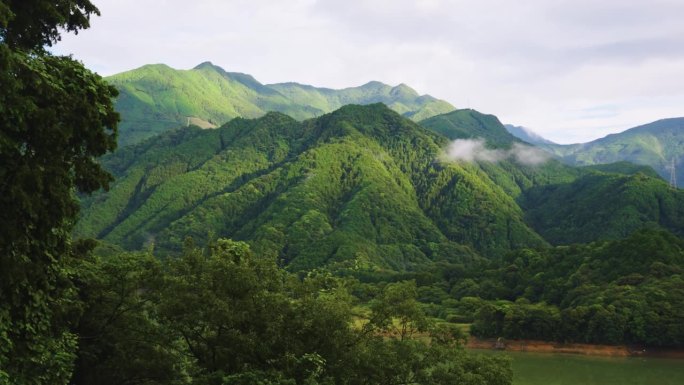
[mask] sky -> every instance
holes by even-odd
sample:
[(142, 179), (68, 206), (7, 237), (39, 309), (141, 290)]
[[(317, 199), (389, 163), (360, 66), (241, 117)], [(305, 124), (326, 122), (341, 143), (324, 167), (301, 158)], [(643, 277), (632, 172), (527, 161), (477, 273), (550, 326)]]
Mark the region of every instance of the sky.
[(557, 143), (585, 142), (659, 119), (684, 116), (684, 0), (248, 0), (92, 0), (102, 13), (91, 20), (91, 28), (76, 35), (68, 34), (51, 50), (57, 54), (71, 54), (103, 77), (153, 63), (163, 63), (178, 69), (188, 69), (208, 60), (228, 71), (249, 73), (264, 84), (292, 81), (321, 87), (340, 88), (358, 86), (374, 79), (394, 86), (404, 82), (419, 92), (446, 100), (458, 108), (470, 108), (498, 116), (503, 123), (524, 126)]

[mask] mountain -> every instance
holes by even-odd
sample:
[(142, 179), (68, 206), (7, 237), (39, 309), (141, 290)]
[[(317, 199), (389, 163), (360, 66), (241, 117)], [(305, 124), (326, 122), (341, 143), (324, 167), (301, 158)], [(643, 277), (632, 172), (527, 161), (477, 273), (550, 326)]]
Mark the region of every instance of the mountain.
[(119, 126), (119, 144), (123, 146), (136, 143), (172, 128), (192, 124), (205, 128), (216, 127), (236, 117), (254, 118), (262, 116), (271, 111), (282, 112), (298, 120), (302, 120), (322, 115), (348, 104), (368, 104), (382, 102), (399, 113), (416, 121), (453, 110), (453, 106), (446, 102), (427, 95), (419, 95), (411, 88), (403, 84), (393, 87), (374, 81), (358, 87), (336, 90), (292, 83), (263, 85), (250, 75), (227, 71), (206, 61), (191, 70), (177, 70), (162, 64), (150, 65), (108, 77), (107, 80), (119, 90), (120, 94), (116, 102), (116, 108), (121, 114), (122, 120)]
[(505, 127), (508, 132), (520, 139), (528, 143), (536, 145), (556, 145), (556, 143), (546, 139), (540, 135), (529, 129), (525, 127), (506, 124)]
[[(538, 248), (548, 245), (544, 228), (551, 220), (538, 212), (542, 211), (551, 216), (570, 199), (582, 200), (590, 208), (612, 198), (610, 188), (597, 191), (575, 187), (588, 177), (597, 179), (591, 183), (610, 185), (620, 174), (570, 167), (553, 160), (539, 166), (522, 165), (510, 159), (497, 162), (449, 162), (441, 159), (449, 138), (414, 123), (379, 103), (365, 106), (349, 105), (323, 116), (302, 122), (275, 111), (257, 119), (236, 118), (214, 131), (191, 126), (166, 132), (157, 137), (122, 149), (103, 159), (103, 163), (117, 178), (110, 191), (84, 198), (76, 235), (98, 238), (128, 249), (137, 249), (153, 243), (159, 253), (178, 251), (187, 235), (201, 244), (221, 236), (248, 241), (257, 252), (275, 256), (295, 270), (327, 265), (343, 268), (406, 270), (440, 260), (460, 262), (524, 247)], [(677, 210), (666, 215), (662, 211), (684, 206), (681, 193), (668, 188), (664, 181), (637, 172), (654, 193), (643, 198), (638, 184), (623, 183), (614, 187), (624, 190), (604, 212), (606, 224), (621, 220), (619, 208), (645, 203), (654, 209), (634, 218), (629, 226), (656, 225), (681, 233), (680, 214)], [(584, 226), (577, 230), (593, 240), (617, 235), (608, 229)], [(450, 115), (480, 118), (481, 114), (469, 111)], [(594, 213), (586, 210), (581, 212), (583, 222)], [(549, 236), (554, 243), (566, 240)], [(566, 220), (561, 226), (574, 226)]]
[(613, 173), (628, 175), (633, 175), (639, 173), (644, 174), (657, 179), (661, 177), (651, 166), (639, 165), (625, 161), (621, 161), (613, 163), (598, 164), (581, 167), (585, 169)]
[(571, 183), (532, 187), (520, 202), (526, 213), (526, 222), (548, 241), (553, 244), (585, 243), (597, 240), (596, 234), (601, 234), (600, 239), (621, 239), (642, 228), (668, 228), (680, 234), (684, 226), (684, 194), (680, 191), (672, 189), (662, 179), (639, 172), (631, 175), (599, 172), (582, 175)]
[(469, 139), (480, 138), (485, 140), (487, 144), (493, 147), (510, 147), (513, 143), (520, 142), (516, 137), (510, 134), (496, 116), (484, 114), (471, 109), (462, 109), (429, 118), (419, 122), (422, 126), (441, 134), (452, 140), (457, 139)]
[(359, 87), (355, 87), (338, 90), (323, 88), (317, 88), (312, 86), (295, 83), (284, 83), (268, 85), (268, 87), (275, 90), (284, 95), (297, 105), (308, 106), (316, 109), (316, 116), (335, 110), (347, 104), (371, 104), (380, 102), (402, 115), (416, 121), (453, 110), (453, 106), (446, 102), (427, 95), (419, 95), (416, 91), (404, 84), (392, 87), (376, 81), (372, 81)]
[(430, 260), (472, 258), (475, 249), (488, 254), (513, 247), (545, 245), (544, 241), (523, 222), (523, 214), (511, 196), (489, 179), (483, 170), (472, 164), (443, 164), (436, 160), (448, 139), (428, 131), (380, 104), (366, 106), (347, 106), (316, 119), (300, 122), (280, 113), (270, 113), (256, 120), (238, 118), (215, 130), (184, 128), (121, 150), (103, 161), (118, 178), (111, 191), (85, 200), (77, 234), (93, 236), (134, 250), (153, 240), (160, 250), (176, 250), (188, 234), (200, 242), (207, 241), (210, 233), (253, 242), (256, 250), (274, 253), (289, 264), (301, 268), (353, 261), (358, 264), (401, 270)]
[(684, 118), (672, 118), (658, 121), (626, 130), (622, 133), (612, 134), (588, 143), (567, 145), (542, 145), (543, 148), (551, 152), (568, 164), (583, 165), (601, 164), (622, 161), (628, 161), (636, 164), (650, 166), (661, 176), (666, 180), (670, 179), (672, 161), (674, 161), (678, 186), (684, 185)]

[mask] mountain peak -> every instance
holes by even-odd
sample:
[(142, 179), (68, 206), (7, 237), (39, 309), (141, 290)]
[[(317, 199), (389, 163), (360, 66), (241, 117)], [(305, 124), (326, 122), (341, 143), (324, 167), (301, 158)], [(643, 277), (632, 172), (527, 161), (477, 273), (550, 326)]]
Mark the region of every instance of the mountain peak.
[(273, 91), (265, 87), (251, 75), (238, 72), (229, 72), (225, 71), (222, 67), (215, 65), (211, 61), (206, 61), (194, 67), (194, 70), (208, 70), (216, 72), (225, 77), (232, 80), (239, 82), (248, 87), (253, 89), (257, 89), (261, 92), (271, 93)]
[(192, 69), (196, 69), (194, 70), (208, 69), (219, 70), (225, 72), (222, 68), (216, 65), (215, 65), (210, 61), (206, 61), (199, 64)]
[(508, 132), (496, 116), (492, 115), (484, 114), (472, 109), (462, 109), (429, 118), (419, 122), (422, 126), (432, 130), (441, 134), (452, 140), (459, 139), (465, 139), (480, 138), (485, 139), (488, 145), (495, 147), (508, 147), (520, 140)]
[(401, 83), (391, 89), (390, 94), (391, 96), (403, 98), (407, 97), (414, 98), (419, 97), (419, 95), (415, 90), (403, 83)]
[(390, 88), (390, 86), (386, 84), (379, 81), (370, 81), (360, 86), (360, 88), (369, 89), (373, 89)]
[(557, 143), (555, 143), (545, 138), (533, 131), (525, 127), (521, 126), (517, 126), (506, 124), (505, 127), (508, 132), (520, 139), (531, 144), (538, 145), (553, 145)]

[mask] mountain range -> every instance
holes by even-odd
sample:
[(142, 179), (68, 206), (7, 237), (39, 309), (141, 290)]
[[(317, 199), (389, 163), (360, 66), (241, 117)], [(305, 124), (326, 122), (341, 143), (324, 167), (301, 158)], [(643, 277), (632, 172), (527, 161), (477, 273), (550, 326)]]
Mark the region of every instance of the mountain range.
[[(205, 62), (190, 70), (177, 70), (162, 64), (148, 65), (106, 78), (121, 92), (115, 104), (122, 117), (119, 129), (119, 146), (134, 144), (167, 130), (190, 124), (203, 128), (215, 128), (235, 117), (254, 118), (262, 116), (271, 111), (282, 112), (300, 121), (322, 115), (348, 104), (368, 104), (381, 102), (400, 114), (417, 122), (455, 110), (448, 102), (426, 95), (420, 95), (404, 83), (394, 87), (375, 81), (360, 86), (337, 90), (293, 83), (263, 84), (247, 74), (226, 71), (210, 62)], [(681, 128), (684, 117), (654, 122), (584, 144), (560, 145), (546, 139), (525, 127), (506, 125), (505, 129), (520, 140), (543, 148), (565, 163), (580, 166), (626, 161), (653, 167), (665, 180), (670, 180), (673, 161), (677, 183), (684, 186), (684, 132)], [(499, 134), (480, 129), (472, 131), (466, 135), (491, 139)], [(454, 133), (465, 122), (459, 121), (449, 128)], [(426, 120), (425, 125), (433, 124)]]
[(684, 118), (671, 118), (661, 120), (629, 129), (623, 132), (610, 135), (587, 143), (564, 145), (553, 143), (526, 129), (513, 126), (507, 126), (509, 132), (521, 139), (548, 151), (565, 163), (577, 166), (603, 164), (625, 161), (640, 165), (646, 165), (651, 167), (668, 182), (671, 178), (673, 165), (675, 171), (674, 175), (678, 186), (684, 186)]
[(472, 110), (458, 110), (416, 123), (381, 104), (347, 105), (331, 113), (302, 122), (276, 111), (256, 119), (237, 118), (214, 130), (191, 126), (168, 131), (154, 138), (121, 149), (103, 159), (103, 163), (117, 178), (111, 190), (83, 199), (82, 217), (76, 228), (76, 235), (94, 237), (130, 250), (154, 245), (156, 251), (164, 253), (178, 251), (187, 235), (203, 244), (220, 236), (249, 241), (257, 252), (275, 256), (294, 270), (324, 266), (402, 271), (441, 260), (461, 262), (520, 248), (621, 238), (642, 227), (664, 228), (679, 234), (684, 230), (684, 194), (670, 188), (665, 181), (630, 165), (613, 165), (611, 169), (570, 167), (552, 159), (538, 165), (523, 164), (511, 157), (488, 161), (467, 161), (448, 159), (445, 151), (453, 140), (480, 137), (482, 132), (491, 133), (485, 143), (488, 151), (510, 152), (521, 144), (495, 117)]
[(253, 118), (260, 117), (271, 111), (282, 112), (298, 120), (302, 120), (322, 115), (348, 104), (368, 104), (382, 102), (397, 112), (416, 121), (454, 110), (453, 106), (446, 102), (427, 95), (420, 95), (413, 89), (403, 84), (394, 87), (375, 81), (356, 87), (337, 90), (293, 83), (285, 83), (265, 85), (259, 82), (250, 75), (226, 71), (208, 61), (190, 70), (177, 70), (162, 64), (147, 65), (136, 69), (111, 76), (105, 79), (117, 88), (120, 94), (116, 101), (116, 107), (122, 118), (119, 128), (119, 144), (123, 146), (136, 143), (170, 129), (191, 124), (204, 128), (214, 128), (236, 117)]

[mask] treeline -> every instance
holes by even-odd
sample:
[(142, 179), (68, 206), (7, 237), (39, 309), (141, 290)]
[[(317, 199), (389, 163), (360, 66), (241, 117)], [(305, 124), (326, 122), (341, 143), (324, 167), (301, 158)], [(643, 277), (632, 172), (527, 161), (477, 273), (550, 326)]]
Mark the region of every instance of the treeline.
[[(64, 321), (68, 322), (78, 343), (72, 384), (406, 384), (510, 384), (512, 380), (510, 365), (501, 358), (468, 354), (463, 349), (460, 329), (430, 322), (416, 299), (417, 289), (414, 280), (383, 285), (369, 305), (369, 316), (363, 319), (354, 316), (353, 307), (355, 300), (348, 290), (349, 281), (334, 277), (328, 273), (313, 271), (300, 277), (279, 268), (273, 260), (255, 255), (245, 243), (219, 239), (207, 248), (197, 248), (188, 240), (180, 257), (161, 261), (148, 253), (117, 253), (104, 257), (84, 256), (67, 260), (77, 297), (70, 300)], [(429, 337), (429, 343), (415, 337), (416, 332)]]

